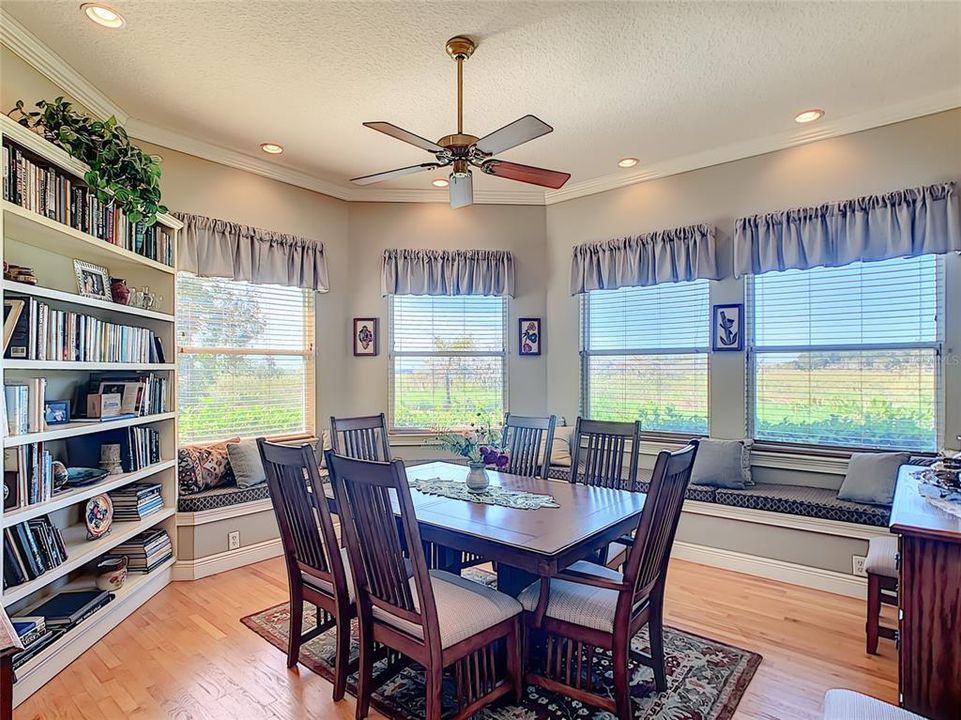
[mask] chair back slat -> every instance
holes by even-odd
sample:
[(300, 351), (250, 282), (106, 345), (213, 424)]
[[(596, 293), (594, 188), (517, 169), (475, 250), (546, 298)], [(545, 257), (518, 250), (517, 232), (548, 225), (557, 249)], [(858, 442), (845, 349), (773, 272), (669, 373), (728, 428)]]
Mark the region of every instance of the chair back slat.
[(357, 459), (390, 462), (391, 455), (385, 414), (380, 415), (343, 418), (331, 417), (331, 446), (335, 453)]
[(578, 417), (571, 441), (572, 449), (571, 482), (582, 482), (588, 485), (637, 491), (636, 484), (640, 438), (640, 422), (629, 423), (588, 420)]
[[(528, 477), (538, 476), (546, 478), (550, 462), (550, 456), (556, 423), (556, 416), (542, 417), (528, 417), (506, 413), (502, 434), (501, 444), (507, 451), (510, 460), (505, 472)], [(543, 455), (541, 450), (542, 442), (544, 446)]]
[(693, 439), (687, 447), (674, 452), (661, 451), (657, 458), (652, 476), (650, 488), (634, 539), (625, 564), (624, 575), (626, 584), (634, 589), (629, 603), (633, 605), (649, 595), (655, 585), (664, 581), (675, 536), (698, 447), (698, 441)]
[(355, 580), (359, 610), (368, 614), (373, 607), (422, 627), (424, 642), (436, 644), (439, 653), (439, 628), (431, 583), (403, 462), (397, 459), (389, 463), (357, 459), (327, 451), (326, 456)]
[(313, 450), (309, 445), (294, 447), (270, 443), (261, 438), (257, 442), (264, 468), (273, 509), (279, 526), (282, 544), (290, 572), (299, 572), (319, 578), (346, 592), (346, 576), (330, 512), (325, 499), (324, 491)]

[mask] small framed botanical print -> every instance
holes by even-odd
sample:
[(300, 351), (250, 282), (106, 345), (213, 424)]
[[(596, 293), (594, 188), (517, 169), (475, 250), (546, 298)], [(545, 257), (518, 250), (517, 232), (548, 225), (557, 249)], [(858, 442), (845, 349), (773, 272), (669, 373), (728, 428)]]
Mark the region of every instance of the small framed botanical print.
[(87, 297), (111, 301), (111, 285), (109, 273), (106, 268), (75, 259), (74, 266), (80, 295)]
[(379, 341), (378, 318), (353, 318), (353, 356), (377, 356), (379, 351)]
[(712, 351), (743, 351), (744, 347), (743, 329), (742, 325), (743, 319), (743, 304), (713, 305), (712, 324)]
[(541, 318), (519, 318), (519, 337), (518, 354), (522, 356), (536, 356), (541, 354), (542, 337)]

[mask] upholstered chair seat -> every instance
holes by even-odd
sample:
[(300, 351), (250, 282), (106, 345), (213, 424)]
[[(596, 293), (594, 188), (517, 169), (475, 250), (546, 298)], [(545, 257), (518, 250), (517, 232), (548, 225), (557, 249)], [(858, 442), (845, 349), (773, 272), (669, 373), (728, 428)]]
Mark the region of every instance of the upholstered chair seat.
[(897, 537), (893, 536), (887, 537), (874, 537), (869, 540), (869, 549), (865, 561), (865, 572), (897, 579), (898, 573), (897, 564), (898, 542)]
[[(346, 580), (348, 599), (352, 604), (355, 600), (355, 589), (350, 565), (347, 554), (347, 548), (340, 548), (340, 554), (342, 559)], [(333, 586), (325, 580), (303, 573), (303, 583), (332, 596), (334, 595)]]
[[(550, 594), (545, 616), (554, 619), (607, 632), (613, 631), (614, 616), (619, 593), (611, 589), (595, 587), (553, 578), (550, 582)], [(620, 572), (586, 561), (578, 561), (571, 566), (568, 570), (620, 582), (624, 580)], [(526, 611), (534, 612), (537, 607), (541, 581), (538, 580), (526, 588), (518, 598)]]
[(833, 689), (826, 692), (822, 720), (925, 720), (921, 716), (861, 694), (849, 690)]

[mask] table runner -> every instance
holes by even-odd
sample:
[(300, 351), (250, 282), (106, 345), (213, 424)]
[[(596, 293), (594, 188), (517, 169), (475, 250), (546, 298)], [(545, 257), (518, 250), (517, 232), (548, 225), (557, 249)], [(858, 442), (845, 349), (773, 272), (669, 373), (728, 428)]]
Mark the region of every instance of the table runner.
[(556, 508), (561, 507), (552, 496), (505, 489), (499, 486), (492, 485), (480, 492), (469, 491), (464, 481), (444, 480), (439, 477), (431, 478), (415, 479), (411, 481), (411, 487), (423, 493), (467, 501), (527, 510), (534, 510), (542, 508)]

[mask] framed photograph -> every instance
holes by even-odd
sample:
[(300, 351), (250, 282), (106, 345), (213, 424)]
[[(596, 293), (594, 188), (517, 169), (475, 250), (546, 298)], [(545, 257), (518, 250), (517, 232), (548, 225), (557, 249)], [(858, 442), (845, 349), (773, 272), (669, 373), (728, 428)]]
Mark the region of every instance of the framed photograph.
[(44, 420), (47, 425), (51, 425), (65, 424), (71, 422), (70, 407), (70, 402), (66, 400), (52, 400), (46, 402), (44, 408)]
[(542, 336), (541, 318), (519, 318), (519, 333), (518, 354), (522, 356), (538, 356), (541, 354)]
[(109, 272), (106, 268), (78, 260), (74, 260), (75, 273), (77, 278), (79, 292), (82, 296), (112, 301)]
[(712, 322), (712, 348), (714, 352), (725, 351), (743, 351), (744, 347), (743, 328), (743, 304), (713, 305)]
[(377, 356), (379, 351), (379, 331), (378, 326), (379, 322), (378, 318), (353, 318), (353, 356)]

